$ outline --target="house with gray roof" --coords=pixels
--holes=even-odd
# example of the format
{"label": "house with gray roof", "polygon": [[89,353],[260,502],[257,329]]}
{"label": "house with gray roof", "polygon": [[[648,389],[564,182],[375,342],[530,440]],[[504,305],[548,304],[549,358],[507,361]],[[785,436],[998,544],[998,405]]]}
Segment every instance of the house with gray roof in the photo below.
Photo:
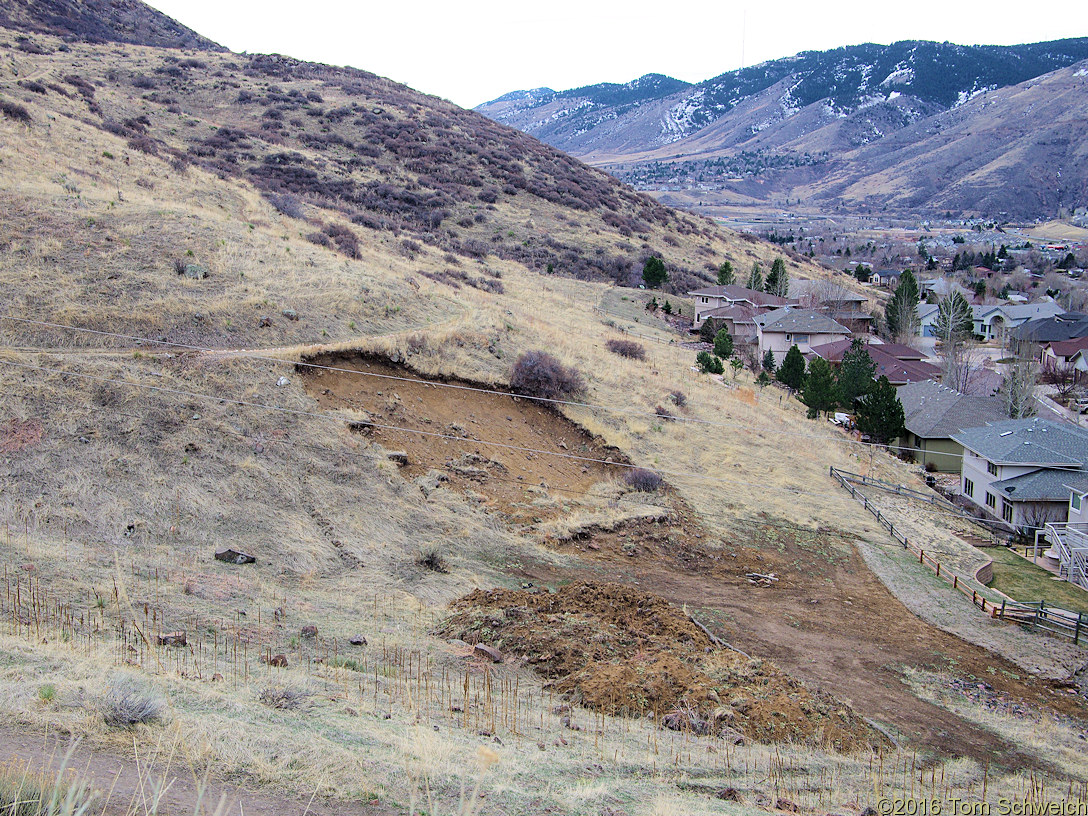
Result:
{"label": "house with gray roof", "polygon": [[851,336],[851,331],[824,312],[795,308],[787,306],[755,317],[759,356],[763,357],[768,350],[772,352],[776,365],[780,365],[790,347],[796,344],[802,354],[808,354],[812,348]]}
{"label": "house with gray roof", "polygon": [[1019,341],[1039,344],[1072,340],[1088,336],[1088,315],[1076,311],[1053,316],[1033,319],[1019,326],[1014,335]]}
{"label": "house with gray roof", "polygon": [[954,432],[950,438],[963,447],[960,492],[979,509],[1003,521],[1015,530],[1028,531],[1041,528],[1049,522],[1064,521],[1068,518],[1071,490],[1082,490],[1088,494],[1088,431],[1073,425],[1033,418],[998,422]]}
{"label": "house with gray roof", "polygon": [[[1063,314],[1065,310],[1052,300],[1045,299],[1029,304],[1002,303],[987,305],[972,305],[973,325],[973,333],[985,341],[1000,339],[1007,330],[1015,330],[1029,322],[1044,318],[1050,318]],[[919,335],[929,337],[936,336],[936,324],[939,308],[937,304],[921,304],[919,308]]]}
{"label": "house with gray roof", "polygon": [[952,473],[960,471],[964,451],[962,446],[951,438],[954,433],[990,422],[999,422],[1007,419],[1003,404],[995,397],[964,394],[931,380],[906,383],[896,390],[904,411],[905,429],[896,446],[928,470]]}

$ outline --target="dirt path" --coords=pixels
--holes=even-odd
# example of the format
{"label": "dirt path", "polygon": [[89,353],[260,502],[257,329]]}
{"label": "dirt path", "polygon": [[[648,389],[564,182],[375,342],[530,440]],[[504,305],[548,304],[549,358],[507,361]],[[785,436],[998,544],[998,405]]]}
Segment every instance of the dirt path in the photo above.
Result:
{"label": "dirt path", "polygon": [[[378,802],[348,802],[316,799],[311,801],[272,791],[254,792],[237,783],[211,779],[202,798],[199,782],[187,766],[176,758],[168,768],[164,757],[153,758],[148,770],[149,757],[141,752],[139,762],[131,745],[125,750],[103,749],[76,742],[74,749],[70,737],[52,733],[37,732],[21,724],[0,722],[0,764],[12,762],[27,764],[35,771],[58,771],[68,754],[67,768],[72,769],[103,794],[90,811],[111,816],[123,816],[132,812],[143,813],[150,808],[155,784],[167,790],[159,800],[158,813],[162,816],[304,816],[331,816],[346,815],[384,816],[404,811]],[[222,799],[223,809],[216,809]]]}
{"label": "dirt path", "polygon": [[[574,577],[605,577],[660,594],[687,608],[730,644],[751,654],[772,660],[784,670],[850,703],[861,714],[887,725],[920,750],[943,756],[969,756],[995,765],[1037,767],[1039,763],[999,737],[917,697],[904,682],[903,669],[911,666],[991,684],[997,693],[1088,722],[1088,713],[1081,699],[1028,674],[1013,663],[923,622],[896,600],[852,548],[792,540],[777,531],[782,552],[737,547],[722,553],[706,553],[691,539],[677,546],[677,530],[662,525],[642,524],[624,533],[597,534],[571,547],[583,564],[562,572],[540,565],[526,565],[525,575],[542,582]],[[744,577],[748,571],[776,572],[780,582],[768,588],[754,586]]]}

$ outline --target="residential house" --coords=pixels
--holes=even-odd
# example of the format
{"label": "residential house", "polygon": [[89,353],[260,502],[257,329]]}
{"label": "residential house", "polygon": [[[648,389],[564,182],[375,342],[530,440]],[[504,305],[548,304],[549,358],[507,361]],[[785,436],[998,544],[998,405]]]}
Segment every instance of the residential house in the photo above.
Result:
{"label": "residential house", "polygon": [[872,315],[864,309],[869,300],[866,295],[857,293],[829,280],[817,279],[790,279],[789,298],[802,308],[815,311],[822,311],[828,313],[832,319],[856,333],[863,334],[869,332],[873,321]]}
{"label": "residential house", "polygon": [[[908,346],[898,344],[877,342],[875,338],[870,338],[865,348],[876,365],[874,380],[884,375],[894,387],[902,386],[908,383],[928,380],[940,377],[940,368],[924,361],[924,354]],[[841,364],[843,356],[851,349],[852,339],[840,339],[830,343],[812,347],[808,358],[820,357],[828,361],[834,369]]]}
{"label": "residential house", "polygon": [[870,282],[878,286],[882,286],[890,290],[895,290],[898,286],[902,273],[898,271],[890,269],[875,271],[871,277]]}
{"label": "residential house", "polygon": [[1033,319],[1019,326],[1014,334],[1015,339],[1021,342],[1036,343],[1040,344],[1049,342],[1071,340],[1083,337],[1088,337],[1088,314],[1076,312],[1067,313]]}
{"label": "residential house", "polygon": [[737,285],[718,285],[691,291],[687,295],[695,300],[694,329],[700,328],[710,312],[725,307],[744,307],[757,312],[764,312],[790,305],[797,305],[797,301]]}
{"label": "residential house", "polygon": [[808,354],[813,347],[850,337],[851,331],[824,312],[795,308],[787,306],[755,317],[759,355],[761,359],[769,349],[773,354],[776,366],[780,364],[791,346],[797,345],[802,354]]}
{"label": "residential house", "polygon": [[[972,305],[973,325],[974,334],[985,341],[1000,339],[1007,330],[1014,330],[1030,321],[1062,315],[1065,311],[1051,299],[1044,299],[1035,303],[1027,304],[1002,303],[987,305]],[[924,304],[919,307],[919,335],[927,337],[936,336],[936,325],[939,309],[938,304]]]}
{"label": "residential house", "polygon": [[702,313],[702,320],[697,323],[698,327],[710,321],[715,331],[725,328],[732,337],[735,343],[757,343],[757,333],[755,323],[756,316],[772,310],[766,307],[756,307],[744,305],[724,306]]}
{"label": "residential house", "polygon": [[1043,344],[1039,354],[1040,363],[1044,370],[1053,371],[1072,366],[1076,368],[1077,362],[1084,366],[1084,359],[1082,352],[1088,348],[1088,336],[1068,340],[1052,341]]}
{"label": "residential house", "polygon": [[1002,402],[993,396],[975,396],[961,393],[931,380],[906,383],[896,391],[904,410],[905,430],[896,445],[928,470],[953,473],[959,471],[964,451],[962,445],[951,438],[954,433],[989,422],[1001,422],[1007,418]]}
{"label": "residential house", "polygon": [[952,433],[951,439],[963,447],[960,493],[977,507],[1021,531],[1039,529],[1047,523],[1066,520],[1070,504],[1070,484],[1088,483],[1088,431],[1069,424],[1060,424],[1036,418],[997,422]]}

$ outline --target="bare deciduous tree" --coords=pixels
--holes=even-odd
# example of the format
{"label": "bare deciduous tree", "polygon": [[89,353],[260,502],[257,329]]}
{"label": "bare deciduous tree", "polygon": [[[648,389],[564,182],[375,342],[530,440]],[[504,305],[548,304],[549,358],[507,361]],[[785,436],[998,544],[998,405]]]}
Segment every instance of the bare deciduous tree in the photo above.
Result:
{"label": "bare deciduous tree", "polygon": [[1027,418],[1035,415],[1036,409],[1034,390],[1037,382],[1038,368],[1036,360],[1032,357],[1019,357],[1007,366],[1004,383],[1001,389],[1001,394],[1007,415],[1014,419]]}

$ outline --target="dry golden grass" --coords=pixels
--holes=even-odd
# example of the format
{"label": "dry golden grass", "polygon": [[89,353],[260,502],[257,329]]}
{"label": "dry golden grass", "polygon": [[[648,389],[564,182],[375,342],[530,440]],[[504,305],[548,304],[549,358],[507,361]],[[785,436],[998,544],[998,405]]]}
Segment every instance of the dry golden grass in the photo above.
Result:
{"label": "dry golden grass", "polygon": [[[47,637],[7,619],[0,640],[0,714],[5,720],[66,728],[104,747],[132,737],[104,728],[92,695],[124,661],[133,661],[171,701],[168,723],[137,728],[139,740],[174,740],[193,762],[299,792],[408,802],[429,786],[446,806],[477,782],[476,750],[484,744],[501,758],[485,776],[489,812],[701,813],[736,807],[709,797],[717,788],[736,787],[749,805],[787,798],[807,808],[840,808],[870,801],[874,780],[868,759],[786,746],[733,748],[655,728],[646,721],[586,717],[580,732],[562,727],[549,693],[527,669],[470,664],[464,647],[429,636],[447,602],[477,586],[512,584],[523,561],[565,562],[535,540],[662,510],[610,504],[618,489],[605,483],[544,529],[522,536],[450,490],[424,495],[368,440],[348,432],[345,419],[319,416],[291,364],[313,349],[366,351],[396,357],[422,373],[503,385],[518,353],[545,348],[586,375],[589,405],[564,406],[564,414],[642,466],[655,468],[704,522],[711,547],[749,534],[755,516],[847,534],[882,541],[877,523],[827,477],[828,464],[904,483],[913,477],[906,466],[880,454],[871,459],[774,387],[760,391],[744,373],[735,385],[691,372],[692,351],[648,340],[646,361],[626,360],[604,349],[617,330],[591,308],[610,292],[606,285],[545,276],[492,256],[465,266],[501,273],[505,294],[451,288],[417,273],[442,271],[447,261],[427,247],[408,259],[391,235],[360,228],[361,257],[353,261],[303,240],[311,225],[281,216],[248,185],[191,168],[185,174],[80,120],[80,102],[13,91],[14,72],[58,74],[103,57],[93,47],[73,44],[69,54],[19,55],[0,71],[0,86],[34,110],[29,130],[0,118],[0,219],[7,245],[0,253],[6,314],[219,349],[217,355],[0,320],[0,426],[12,419],[41,425],[41,441],[4,453],[0,463],[0,561],[9,580],[33,578],[52,604],[65,603],[82,617],[80,627],[46,620]],[[543,229],[614,252],[618,239],[593,216],[539,203],[518,209],[506,201],[496,215],[510,230]],[[719,240],[678,236],[672,257],[769,265],[777,249],[723,234]],[[261,705],[258,692],[271,681],[312,692],[306,713]],[[130,628],[136,622],[153,633],[185,628],[199,647],[193,654],[148,647]],[[226,544],[258,556],[254,568],[224,568],[210,554]],[[652,413],[676,389],[687,395],[683,422],[661,423]],[[967,762],[946,766],[949,790],[968,791],[982,772]],[[440,547],[450,572],[427,571],[416,562],[421,549]],[[206,266],[211,277],[190,281],[173,272],[175,256]],[[449,710],[464,677],[478,696],[462,713]],[[152,50],[126,47],[133,66],[159,64]],[[287,654],[291,668],[275,671],[259,659],[264,652]],[[57,686],[57,704],[35,702],[40,681]],[[890,769],[875,780],[888,787],[907,784]],[[907,778],[908,752],[886,759]],[[301,637],[300,627],[318,625],[318,644]],[[370,642],[361,652],[345,645],[357,633]],[[185,113],[176,127],[208,127]],[[669,332],[650,322],[646,332],[666,341]],[[513,701],[496,721],[495,699]],[[1016,775],[990,783],[1016,790]],[[123,617],[128,639],[113,637]],[[363,661],[361,673],[337,660]]]}

